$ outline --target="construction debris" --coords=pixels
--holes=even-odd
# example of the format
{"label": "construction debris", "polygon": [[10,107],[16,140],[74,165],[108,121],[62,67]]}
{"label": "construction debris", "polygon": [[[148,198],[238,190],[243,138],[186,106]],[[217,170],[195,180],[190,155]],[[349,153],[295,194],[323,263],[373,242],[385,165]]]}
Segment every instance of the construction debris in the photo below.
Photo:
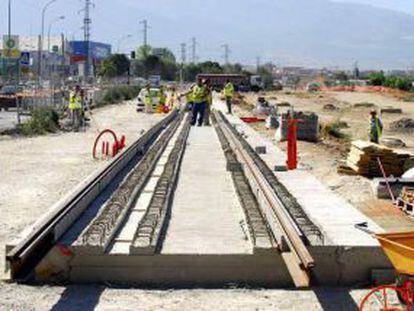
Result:
{"label": "construction debris", "polygon": [[395,178],[391,177],[386,180],[383,178],[375,178],[372,185],[373,192],[378,199],[392,199],[387,186],[387,181],[395,198],[396,197],[399,196],[402,191],[404,187],[414,187],[414,178]]}
{"label": "construction debris", "polygon": [[350,152],[346,164],[349,167],[360,175],[368,177],[381,177],[382,173],[378,162],[378,158],[380,159],[385,171],[388,176],[391,175],[397,177],[401,176],[404,172],[408,161],[408,165],[414,164],[414,156],[408,153],[402,151],[398,151],[373,143],[362,141],[354,141],[352,143]]}
{"label": "construction debris", "polygon": [[325,105],[324,105],[323,109],[326,110],[331,111],[335,111],[340,110],[340,108],[332,104],[327,104]]}
{"label": "construction debris", "polygon": [[388,137],[384,137],[386,138],[382,138],[380,141],[381,144],[389,148],[402,148],[406,146],[405,142],[398,138]]}
{"label": "construction debris", "polygon": [[385,113],[394,114],[401,114],[403,113],[402,109],[398,108],[389,107],[385,108],[384,108],[380,110],[381,114]]}
{"label": "construction debris", "polygon": [[312,112],[290,111],[290,112],[283,114],[278,117],[278,122],[280,125],[276,132],[275,138],[279,141],[284,141],[287,139],[288,127],[289,119],[291,118],[300,120],[297,127],[297,139],[304,141],[316,142],[319,137],[319,120],[318,115]]}
{"label": "construction debris", "polygon": [[354,108],[372,108],[376,107],[376,105],[372,103],[365,102],[362,102],[354,104]]}
{"label": "construction debris", "polygon": [[398,132],[409,132],[414,131],[414,120],[410,118],[403,118],[401,119],[396,121],[392,123],[391,122],[390,129]]}
{"label": "construction debris", "polygon": [[399,198],[404,201],[410,203],[414,203],[414,188],[404,187],[401,193]]}
{"label": "construction debris", "polygon": [[414,215],[414,188],[406,187],[404,187],[396,203],[397,207],[398,207],[403,211],[408,214],[412,216]]}

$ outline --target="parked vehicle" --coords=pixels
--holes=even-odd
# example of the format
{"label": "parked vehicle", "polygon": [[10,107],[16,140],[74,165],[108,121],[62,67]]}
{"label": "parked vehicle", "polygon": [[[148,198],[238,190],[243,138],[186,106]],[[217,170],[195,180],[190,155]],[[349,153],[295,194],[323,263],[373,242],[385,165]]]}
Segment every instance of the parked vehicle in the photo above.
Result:
{"label": "parked vehicle", "polygon": [[161,76],[159,75],[150,75],[148,78],[148,83],[150,83],[151,87],[156,88],[160,87],[161,83]]}
{"label": "parked vehicle", "polygon": [[4,85],[0,90],[0,109],[4,109],[6,111],[10,108],[16,108],[17,104],[16,99],[21,100],[21,97],[16,97],[21,90],[17,86],[13,85]]}
{"label": "parked vehicle", "polygon": [[197,80],[202,79],[208,79],[212,87],[217,91],[222,90],[227,80],[230,80],[238,91],[245,92],[252,91],[257,92],[263,89],[263,84],[262,77],[258,75],[253,75],[248,77],[248,76],[240,74],[197,74]]}
{"label": "parked vehicle", "polygon": [[[144,112],[145,110],[145,100],[144,96],[145,96],[146,89],[142,89],[137,97],[137,112]],[[159,100],[158,99],[159,89],[157,88],[151,88],[151,94],[153,98],[153,107],[152,107],[154,111],[158,105]]]}

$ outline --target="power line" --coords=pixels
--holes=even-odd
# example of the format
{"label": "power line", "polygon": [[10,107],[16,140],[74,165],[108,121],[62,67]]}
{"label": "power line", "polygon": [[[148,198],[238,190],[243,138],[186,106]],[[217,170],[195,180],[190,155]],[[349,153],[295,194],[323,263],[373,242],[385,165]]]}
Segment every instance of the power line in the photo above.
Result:
{"label": "power line", "polygon": [[146,46],[148,45],[148,28],[149,30],[148,21],[145,19],[140,22],[140,24],[144,25],[143,26],[143,45]]}
{"label": "power line", "polygon": [[261,64],[261,57],[259,56],[257,57],[256,58],[256,64],[257,72],[260,68]]}
{"label": "power line", "polygon": [[186,59],[187,47],[186,43],[181,43],[181,63],[184,64],[186,63]]}
{"label": "power line", "polygon": [[92,21],[90,17],[90,8],[92,4],[91,0],[85,0],[85,6],[84,27],[83,25],[84,31],[84,39],[86,51],[85,75],[84,76],[89,77],[91,72],[90,67],[92,62],[91,55],[90,41],[91,33],[91,25]]}
{"label": "power line", "polygon": [[192,37],[191,40],[191,61],[192,63],[196,63],[197,59],[196,51],[197,45],[197,39],[194,37]]}
{"label": "power line", "polygon": [[226,65],[229,64],[229,58],[230,52],[231,52],[228,44],[227,43],[223,45],[222,44],[222,48],[224,48],[224,56],[223,54],[224,60]]}

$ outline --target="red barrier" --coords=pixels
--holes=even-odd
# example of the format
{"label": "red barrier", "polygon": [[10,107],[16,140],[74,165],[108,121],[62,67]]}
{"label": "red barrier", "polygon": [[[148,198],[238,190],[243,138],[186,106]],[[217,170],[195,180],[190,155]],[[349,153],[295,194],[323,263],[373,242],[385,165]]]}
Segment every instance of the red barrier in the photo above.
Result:
{"label": "red barrier", "polygon": [[297,157],[297,124],[303,122],[302,120],[294,119],[289,119],[288,124],[287,145],[287,158],[288,156],[286,163],[288,171],[289,170],[295,170],[297,167],[298,162]]}
{"label": "red barrier", "polygon": [[[97,148],[102,137],[107,134],[111,136],[113,141],[112,146],[112,151],[111,156],[114,157],[126,146],[126,139],[125,135],[122,135],[121,139],[119,141],[116,134],[113,130],[107,129],[105,129],[99,134],[95,140],[92,154],[94,159],[98,159],[97,152]],[[101,156],[104,157],[108,157],[110,154],[110,142],[105,140],[104,139],[101,143]]]}

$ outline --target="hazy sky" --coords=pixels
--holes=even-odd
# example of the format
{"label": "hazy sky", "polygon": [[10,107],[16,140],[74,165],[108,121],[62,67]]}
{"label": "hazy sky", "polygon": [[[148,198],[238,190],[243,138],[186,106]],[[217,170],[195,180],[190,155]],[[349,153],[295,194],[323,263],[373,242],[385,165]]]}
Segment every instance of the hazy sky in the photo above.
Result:
{"label": "hazy sky", "polygon": [[[223,52],[220,47],[225,41],[234,39],[235,32],[242,32],[245,25],[234,25],[231,20],[214,19],[216,10],[231,12],[240,2],[252,4],[252,10],[260,12],[260,3],[271,3],[289,1],[293,2],[298,0],[175,0],[92,0],[96,5],[91,12],[92,22],[92,40],[111,43],[115,52],[120,44],[121,51],[130,51],[143,41],[139,21],[145,18],[149,20],[151,27],[149,35],[150,41],[155,46],[169,46],[178,57],[180,43],[185,42],[189,44],[192,36],[199,38],[198,50],[200,58],[211,58],[221,60]],[[57,0],[47,12],[45,34],[51,21],[61,15],[65,15],[65,20],[53,24],[52,34],[56,35],[64,32],[69,39],[82,39],[83,35],[82,24],[83,15],[82,8],[84,0]],[[36,35],[40,34],[41,14],[42,7],[49,0],[12,0],[13,6],[13,13],[12,32],[21,35]],[[347,2],[362,3],[400,11],[414,15],[414,0],[335,0],[335,2]],[[0,0],[0,34],[7,33],[7,6],[8,0]],[[201,27],[213,21],[217,26],[229,32],[224,31],[213,37],[203,38],[204,33]],[[195,11],[208,13],[200,15],[200,24],[189,28],[184,22],[186,18],[194,18]],[[252,55],[248,55],[248,61],[243,58],[242,51],[233,51],[233,55],[239,54],[237,60],[243,62],[254,62]],[[306,0],[306,2],[317,1],[321,2],[325,0]],[[133,36],[129,39],[125,38],[129,33]],[[266,48],[266,46],[259,46],[258,50]],[[266,25],[266,20],[259,24]],[[265,31],[273,32],[273,28]]]}
{"label": "hazy sky", "polygon": [[350,2],[367,4],[379,7],[383,7],[385,8],[397,10],[412,14],[414,15],[414,1],[412,0],[340,0],[336,0],[336,2]]}

